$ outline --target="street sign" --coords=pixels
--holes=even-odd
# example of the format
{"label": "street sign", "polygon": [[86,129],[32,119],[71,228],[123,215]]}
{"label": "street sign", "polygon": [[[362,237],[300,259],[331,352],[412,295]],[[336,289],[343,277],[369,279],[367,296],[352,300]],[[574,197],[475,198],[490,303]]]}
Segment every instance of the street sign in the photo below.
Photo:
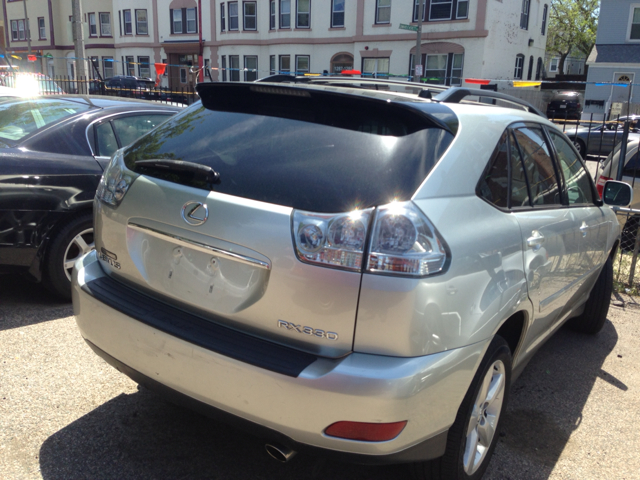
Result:
{"label": "street sign", "polygon": [[401,29],[413,31],[417,32],[418,31],[418,27],[416,26],[405,24],[399,24],[399,28]]}

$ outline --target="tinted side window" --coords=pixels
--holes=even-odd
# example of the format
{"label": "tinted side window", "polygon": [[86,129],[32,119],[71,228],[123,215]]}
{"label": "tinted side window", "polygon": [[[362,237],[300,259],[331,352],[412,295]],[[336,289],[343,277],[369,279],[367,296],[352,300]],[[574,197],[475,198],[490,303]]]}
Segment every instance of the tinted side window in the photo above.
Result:
{"label": "tinted side window", "polygon": [[508,208],[508,150],[507,131],[502,136],[496,152],[493,158],[490,169],[486,173],[484,178],[480,185],[480,194],[484,199],[498,207],[504,208]]}
{"label": "tinted side window", "polygon": [[550,154],[549,148],[544,139],[543,133],[541,129],[533,127],[515,129],[514,134],[523,157],[524,164],[529,182],[533,205],[561,205],[562,203],[558,181],[555,172]]}
{"label": "tinted side window", "polygon": [[144,115],[137,115],[118,118],[112,120],[113,126],[123,147],[132,143],[140,137],[148,132],[167,119],[169,115],[146,114]]}
{"label": "tinted side window", "polygon": [[623,171],[624,176],[640,177],[640,152],[636,152],[631,159],[627,162]]}
{"label": "tinted side window", "polygon": [[111,156],[118,148],[117,141],[110,122],[107,121],[101,124],[96,127],[96,142],[97,150],[96,154],[99,156]]}
{"label": "tinted side window", "polygon": [[562,170],[566,184],[568,200],[569,204],[593,204],[593,196],[591,184],[588,177],[589,174],[584,167],[582,163],[565,138],[554,131],[549,131],[551,139],[555,147],[557,154],[558,162]]}
{"label": "tinted side window", "polygon": [[526,174],[524,169],[522,159],[516,142],[512,133],[510,136],[510,151],[511,173],[511,207],[530,207],[530,199],[529,190],[527,184]]}

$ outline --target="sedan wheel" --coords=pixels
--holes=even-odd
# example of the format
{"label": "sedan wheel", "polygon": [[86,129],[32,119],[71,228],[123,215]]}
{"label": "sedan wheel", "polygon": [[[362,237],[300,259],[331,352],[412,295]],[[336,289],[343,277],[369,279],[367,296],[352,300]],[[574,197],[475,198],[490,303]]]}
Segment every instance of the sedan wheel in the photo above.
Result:
{"label": "sedan wheel", "polygon": [[71,274],[75,263],[77,259],[95,249],[95,245],[93,237],[93,228],[88,228],[78,233],[71,241],[67,247],[64,256],[64,269],[67,279],[71,282]]}
{"label": "sedan wheel", "polygon": [[584,144],[581,140],[577,139],[573,139],[573,144],[578,151],[582,158],[585,158],[586,154],[586,149]]}

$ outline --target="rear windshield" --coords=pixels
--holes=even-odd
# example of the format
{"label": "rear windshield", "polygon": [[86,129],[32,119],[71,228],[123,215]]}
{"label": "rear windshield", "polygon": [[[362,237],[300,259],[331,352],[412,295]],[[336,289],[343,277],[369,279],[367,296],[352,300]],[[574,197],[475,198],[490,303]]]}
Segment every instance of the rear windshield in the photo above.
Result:
{"label": "rear windshield", "polygon": [[36,98],[38,99],[24,99],[0,103],[0,139],[18,142],[36,130],[68,117],[92,108],[88,104],[59,99]]}
{"label": "rear windshield", "polygon": [[339,212],[389,203],[394,200],[409,200],[453,139],[453,135],[440,127],[424,126],[424,118],[420,123],[410,116],[376,115],[369,112],[335,112],[335,127],[325,119],[318,123],[309,118],[302,120],[291,118],[291,111],[285,116],[277,116],[209,110],[200,105],[195,105],[161,125],[125,150],[125,162],[128,168],[155,177],[200,188],[208,188],[190,173],[170,172],[136,166],[137,160],[170,159],[187,161],[209,166],[219,173],[221,182],[213,187],[214,191],[246,198],[316,212]]}

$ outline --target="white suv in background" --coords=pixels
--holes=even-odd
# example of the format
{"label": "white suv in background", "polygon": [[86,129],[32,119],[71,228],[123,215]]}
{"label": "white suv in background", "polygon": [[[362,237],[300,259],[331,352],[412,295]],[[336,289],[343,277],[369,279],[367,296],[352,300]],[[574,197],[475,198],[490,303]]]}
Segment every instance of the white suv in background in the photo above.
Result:
{"label": "white suv in background", "polygon": [[[77,261],[73,283],[74,309],[81,334],[96,353],[131,378],[198,410],[249,426],[268,439],[267,450],[283,462],[302,449],[363,463],[411,463],[417,478],[480,478],[488,465],[511,383],[542,343],[567,320],[577,330],[596,334],[605,322],[612,286],[612,260],[620,233],[614,212],[602,202],[577,150],[558,128],[537,113],[461,101],[478,90],[450,89],[434,97],[310,83],[305,85],[269,83],[206,83],[197,86],[201,100],[112,157],[95,199],[95,251]],[[609,181],[604,201],[620,205],[631,199],[628,185]]]}

